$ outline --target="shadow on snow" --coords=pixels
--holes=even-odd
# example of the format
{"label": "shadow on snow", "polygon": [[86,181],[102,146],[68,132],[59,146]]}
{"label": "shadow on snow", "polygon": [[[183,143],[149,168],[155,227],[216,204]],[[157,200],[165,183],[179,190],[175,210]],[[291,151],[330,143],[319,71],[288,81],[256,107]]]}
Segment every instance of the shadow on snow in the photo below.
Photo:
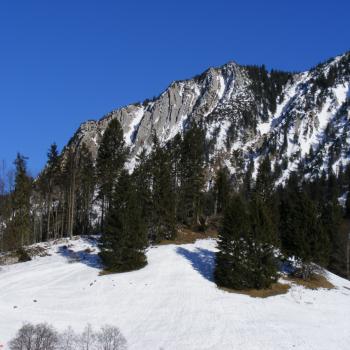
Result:
{"label": "shadow on snow", "polygon": [[191,264],[193,268],[205,278],[213,283],[214,278],[215,260],[215,253],[206,249],[198,248],[194,251],[188,250],[182,247],[178,247],[176,251],[177,253],[187,259]]}
{"label": "shadow on snow", "polygon": [[75,263],[79,262],[93,268],[99,269],[103,268],[101,260],[96,251],[97,244],[97,240],[94,238],[86,237],[82,237],[83,240],[88,242],[92,245],[92,249],[90,248],[84,249],[79,251],[75,251],[71,249],[66,245],[58,247],[58,254],[59,254],[67,259],[69,263]]}

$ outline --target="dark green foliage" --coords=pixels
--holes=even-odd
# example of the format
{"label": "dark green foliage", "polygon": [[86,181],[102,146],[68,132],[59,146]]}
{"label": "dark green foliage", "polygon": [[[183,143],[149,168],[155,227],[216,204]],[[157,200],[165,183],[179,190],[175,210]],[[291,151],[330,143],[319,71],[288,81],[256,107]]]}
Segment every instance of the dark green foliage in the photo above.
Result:
{"label": "dark green foliage", "polygon": [[231,193],[230,175],[228,169],[225,167],[219,170],[216,176],[215,188],[216,206],[216,213],[220,214],[224,212],[229,202]]}
{"label": "dark green foliage", "polygon": [[153,153],[151,159],[152,171],[151,169],[152,181],[152,217],[151,240],[157,242],[161,241],[163,239],[174,239],[176,232],[175,201],[175,194],[173,186],[171,162],[170,156],[165,147],[161,148],[158,141],[155,136],[154,142]]}
{"label": "dark green foliage", "polygon": [[111,202],[116,180],[123,168],[128,156],[128,151],[126,147],[123,135],[123,131],[119,122],[117,119],[112,119],[109,124],[103,136],[98,152],[96,163],[96,171],[99,194],[102,204],[102,211],[101,226],[103,227],[105,212],[108,211]]}
{"label": "dark green foliage", "polygon": [[259,166],[256,181],[255,192],[257,197],[262,201],[266,203],[269,201],[273,193],[274,189],[274,179],[273,174],[271,170],[271,163],[268,155],[267,157],[264,157]]}
{"label": "dark green foliage", "polygon": [[229,288],[238,289],[257,288],[255,289],[268,288],[277,278],[277,267],[273,252],[274,232],[271,221],[263,205],[260,201],[252,201],[248,209],[244,202],[238,197],[234,197],[227,208],[223,220],[218,242],[218,247],[219,251],[217,254],[215,276],[216,283],[220,286]]}
{"label": "dark green foliage", "polygon": [[142,268],[148,263],[145,254],[145,249],[147,245],[146,227],[142,217],[142,210],[139,199],[138,194],[131,176],[123,169],[118,179],[113,197],[112,204],[108,213],[106,226],[101,238],[100,246],[101,250],[100,256],[107,270],[113,272],[122,272],[134,270]]}
{"label": "dark green foliage", "polygon": [[246,69],[252,82],[251,87],[252,90],[256,96],[257,100],[263,104],[263,108],[264,118],[267,119],[269,110],[273,113],[275,113],[278,100],[278,98],[281,98],[282,91],[287,82],[293,77],[291,73],[275,70],[268,72],[264,65],[262,66],[246,66]]}
{"label": "dark green foliage", "polygon": [[92,218],[91,215],[96,178],[95,175],[95,168],[93,163],[93,159],[91,153],[85,145],[84,143],[79,150],[79,155],[77,161],[77,167],[78,171],[77,176],[77,181],[78,185],[76,189],[77,193],[76,198],[76,218],[74,228],[75,232],[78,232],[85,235],[90,233],[92,231],[91,222]]}
{"label": "dark green foliage", "polygon": [[344,272],[345,254],[345,242],[344,237],[341,232],[340,228],[342,221],[342,209],[337,201],[324,202],[321,208],[321,220],[323,229],[325,233],[328,237],[330,242],[328,268],[338,274],[342,274]]}
{"label": "dark green foliage", "polygon": [[16,168],[15,177],[15,187],[12,195],[13,211],[11,223],[9,226],[10,233],[14,238],[16,245],[20,247],[26,244],[29,244],[29,240],[31,231],[31,225],[30,208],[31,210],[30,200],[32,189],[32,180],[27,173],[26,164],[26,157],[25,157],[18,153],[14,163]]}
{"label": "dark green foliage", "polygon": [[182,222],[197,225],[199,222],[199,218],[202,211],[201,203],[205,182],[205,135],[204,131],[201,127],[194,123],[190,127],[185,134],[181,147],[180,176],[180,204],[178,210],[179,217]]}
{"label": "dark green foliage", "polygon": [[306,278],[310,277],[310,267],[312,262],[323,265],[327,265],[329,254],[329,238],[322,225],[321,217],[317,207],[302,190],[292,177],[284,194],[280,206],[280,235],[283,252],[288,256],[293,256],[298,257],[303,266],[303,276]]}

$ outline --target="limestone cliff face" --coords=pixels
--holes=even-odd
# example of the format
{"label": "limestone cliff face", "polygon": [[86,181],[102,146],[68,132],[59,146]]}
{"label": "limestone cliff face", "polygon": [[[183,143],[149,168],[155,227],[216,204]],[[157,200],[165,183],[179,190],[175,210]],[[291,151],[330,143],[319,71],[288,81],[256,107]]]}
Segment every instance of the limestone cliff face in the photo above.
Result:
{"label": "limestone cliff face", "polygon": [[88,121],[82,124],[70,142],[68,147],[78,147],[84,142],[96,157],[99,144],[105,130],[111,120],[117,118],[122,126],[126,142],[132,150],[131,168],[136,154],[142,149],[151,150],[152,133],[156,133],[161,142],[166,142],[185,130],[191,120],[201,122],[206,131],[209,148],[209,158],[213,165],[218,158],[238,177],[243,174],[249,161],[258,162],[262,154],[270,153],[274,166],[281,167],[281,179],[287,177],[290,171],[302,163],[310,172],[319,171],[330,165],[335,167],[348,162],[350,139],[349,104],[350,54],[346,53],[324,63],[309,71],[298,74],[283,73],[262,75],[251,67],[245,67],[232,62],[217,68],[211,68],[200,75],[188,80],[173,82],[158,98],[135,105],[131,105],[115,110],[97,121]]}

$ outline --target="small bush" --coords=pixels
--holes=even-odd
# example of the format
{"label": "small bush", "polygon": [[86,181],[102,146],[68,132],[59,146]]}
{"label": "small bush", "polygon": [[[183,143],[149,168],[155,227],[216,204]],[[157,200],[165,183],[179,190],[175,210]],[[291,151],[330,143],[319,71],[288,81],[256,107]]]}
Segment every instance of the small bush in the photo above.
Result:
{"label": "small bush", "polygon": [[23,248],[21,248],[17,250],[18,260],[18,262],[26,262],[31,260],[31,258],[27,251]]}

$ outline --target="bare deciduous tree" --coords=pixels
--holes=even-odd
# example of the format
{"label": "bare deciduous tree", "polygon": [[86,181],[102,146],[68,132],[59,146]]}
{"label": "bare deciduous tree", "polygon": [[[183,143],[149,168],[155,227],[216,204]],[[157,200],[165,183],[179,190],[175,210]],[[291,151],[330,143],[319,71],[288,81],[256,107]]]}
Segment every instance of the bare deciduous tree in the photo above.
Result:
{"label": "bare deciduous tree", "polygon": [[97,333],[97,345],[98,350],[124,350],[127,348],[127,344],[126,340],[118,328],[113,326],[107,325],[106,325],[101,328],[100,332]]}
{"label": "bare deciduous tree", "polygon": [[53,327],[43,323],[44,324],[33,325],[29,323],[25,323],[19,330],[15,338],[10,342],[9,347],[12,350],[56,350],[58,343],[58,337],[57,333],[53,328]]}

